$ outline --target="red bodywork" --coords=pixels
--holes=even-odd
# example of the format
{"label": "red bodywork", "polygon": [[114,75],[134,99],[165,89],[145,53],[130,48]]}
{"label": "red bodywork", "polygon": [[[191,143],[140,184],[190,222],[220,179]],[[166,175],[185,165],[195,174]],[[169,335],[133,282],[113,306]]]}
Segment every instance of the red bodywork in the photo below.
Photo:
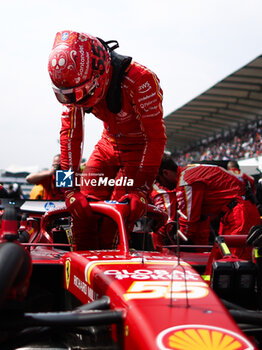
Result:
{"label": "red bodywork", "polygon": [[[30,248],[33,266],[46,265],[59,265],[63,267],[62,288],[77,299],[82,304],[90,303],[105,295],[110,298],[110,309],[119,310],[123,312],[123,321],[120,338],[120,347],[127,350],[140,349],[185,349],[256,349],[251,340],[244,335],[218,297],[191,265],[170,250],[164,249],[157,251],[143,251],[130,249],[128,236],[125,227],[125,219],[128,214],[128,204],[123,204],[112,202],[90,202],[93,211],[113,218],[118,225],[119,239],[115,250],[77,251],[64,251],[60,246],[53,243],[52,220],[68,215],[66,209],[62,208],[46,212],[41,219],[41,228],[39,232],[32,235],[30,242],[24,245]],[[196,264],[206,264],[209,254],[199,252],[196,256]],[[112,337],[119,342],[119,332],[113,325],[112,330]],[[35,215],[25,203],[20,209],[29,212],[31,216]],[[194,262],[194,253],[183,254],[188,260]],[[153,214],[158,215],[157,211]]]}

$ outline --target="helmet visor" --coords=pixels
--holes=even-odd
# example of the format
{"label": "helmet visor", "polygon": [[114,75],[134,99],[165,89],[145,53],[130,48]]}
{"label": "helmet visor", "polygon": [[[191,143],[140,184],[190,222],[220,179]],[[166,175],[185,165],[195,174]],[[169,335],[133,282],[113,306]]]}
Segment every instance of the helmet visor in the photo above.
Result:
{"label": "helmet visor", "polygon": [[75,104],[80,103],[83,101],[85,101],[94,94],[94,91],[96,87],[96,80],[92,79],[90,82],[90,80],[80,85],[73,88],[64,89],[60,89],[56,87],[53,85],[53,90],[59,102],[63,104]]}

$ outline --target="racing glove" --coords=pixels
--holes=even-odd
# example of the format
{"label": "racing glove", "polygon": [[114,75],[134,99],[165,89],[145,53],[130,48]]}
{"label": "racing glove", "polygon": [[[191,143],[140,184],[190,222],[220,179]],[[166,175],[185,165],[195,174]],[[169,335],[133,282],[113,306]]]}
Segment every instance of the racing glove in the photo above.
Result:
{"label": "racing glove", "polygon": [[66,191],[65,194],[65,203],[68,210],[72,216],[81,219],[91,216],[93,213],[88,201],[86,197],[80,192],[75,191],[71,190],[73,191]]}
{"label": "racing glove", "polygon": [[146,196],[143,192],[139,191],[137,192],[132,193],[122,196],[119,200],[119,202],[122,202],[128,200],[130,204],[130,213],[128,217],[129,222],[133,223],[141,217],[146,214],[147,204]]}

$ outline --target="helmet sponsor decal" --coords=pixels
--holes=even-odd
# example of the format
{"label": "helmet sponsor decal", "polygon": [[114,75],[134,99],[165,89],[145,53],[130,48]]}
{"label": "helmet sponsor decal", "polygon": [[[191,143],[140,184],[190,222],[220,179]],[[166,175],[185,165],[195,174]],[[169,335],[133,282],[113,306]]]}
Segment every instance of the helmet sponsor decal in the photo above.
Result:
{"label": "helmet sponsor decal", "polygon": [[61,37],[62,42],[63,41],[66,41],[68,39],[69,35],[69,33],[68,32],[64,32]]}

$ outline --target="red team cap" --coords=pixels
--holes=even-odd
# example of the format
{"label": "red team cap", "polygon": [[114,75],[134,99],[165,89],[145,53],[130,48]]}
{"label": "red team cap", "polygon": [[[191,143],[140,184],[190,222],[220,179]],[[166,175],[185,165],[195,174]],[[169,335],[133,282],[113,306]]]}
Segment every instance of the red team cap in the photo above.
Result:
{"label": "red team cap", "polygon": [[98,103],[103,97],[109,83],[110,77],[110,72],[111,60],[109,52],[103,44],[96,38],[88,34],[71,31],[62,31],[57,33],[55,39],[48,63],[48,69],[53,85],[53,89],[58,100],[61,103],[70,105],[71,104],[87,107],[92,107]]}

